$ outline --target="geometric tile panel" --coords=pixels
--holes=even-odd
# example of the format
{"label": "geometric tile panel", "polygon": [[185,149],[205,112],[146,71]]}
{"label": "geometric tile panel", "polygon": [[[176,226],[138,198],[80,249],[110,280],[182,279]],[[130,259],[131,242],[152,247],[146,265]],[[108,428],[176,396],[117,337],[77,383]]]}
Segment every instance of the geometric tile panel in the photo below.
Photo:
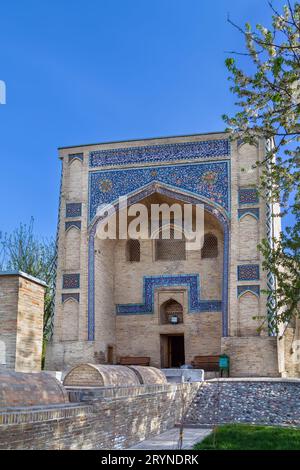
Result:
{"label": "geometric tile panel", "polygon": [[66,222],[65,223],[65,230],[67,230],[72,227],[74,227],[80,230],[81,230],[81,221],[68,221]]}
{"label": "geometric tile panel", "polygon": [[67,203],[66,206],[66,216],[67,218],[74,217],[80,217],[82,213],[82,204],[80,203]]}
{"label": "geometric tile panel", "polygon": [[237,268],[237,273],[238,281],[259,280],[260,276],[260,274],[259,265],[251,264],[247,264],[249,265],[239,265]]}
{"label": "geometric tile panel", "polygon": [[74,154],[69,154],[68,157],[68,161],[70,164],[73,160],[77,159],[81,161],[83,161],[83,153],[78,153]]}
{"label": "geometric tile panel", "polygon": [[80,274],[76,273],[77,274],[64,274],[63,277],[63,289],[73,289],[80,288]]}
{"label": "geometric tile panel", "polygon": [[200,295],[199,274],[183,274],[179,275],[166,275],[144,276],[143,281],[143,302],[140,304],[120,304],[116,305],[116,315],[129,315],[152,314],[154,311],[154,292],[156,288],[163,287],[187,287],[189,303],[189,313],[204,312],[220,312],[222,309],[222,301],[218,300],[201,300]]}
{"label": "geometric tile panel", "polygon": [[119,196],[125,196],[141,188],[154,182],[158,182],[173,188],[183,190],[198,196],[202,196],[229,211],[229,163],[228,161],[218,161],[209,163],[172,165],[156,167],[146,167],[117,170],[104,171],[98,171],[90,173],[89,187],[89,216],[91,221],[96,214],[99,205],[111,203],[117,200]]}
{"label": "geometric tile panel", "polygon": [[218,157],[226,157],[230,156],[230,143],[228,139],[220,139],[218,140],[213,140],[193,142],[134,147],[94,151],[90,152],[90,156],[89,163],[90,167],[113,166],[133,164],[164,162],[168,162],[191,159]]}
{"label": "geometric tile panel", "polygon": [[238,209],[238,219],[241,219],[244,215],[249,214],[253,215],[258,221],[259,219],[259,208],[241,208],[243,209]]}
{"label": "geometric tile panel", "polygon": [[259,202],[259,198],[258,194],[257,189],[253,188],[240,188],[239,191],[239,203],[240,205],[249,204],[256,204]]}
{"label": "geometric tile panel", "polygon": [[243,293],[247,292],[251,292],[255,294],[255,295],[259,297],[260,295],[260,286],[258,285],[245,285],[241,286],[238,286],[237,289],[237,296],[240,297]]}
{"label": "geometric tile panel", "polygon": [[78,293],[69,293],[65,294],[62,294],[62,303],[63,303],[68,300],[71,299],[75,300],[75,301],[79,302],[80,298],[80,294]]}

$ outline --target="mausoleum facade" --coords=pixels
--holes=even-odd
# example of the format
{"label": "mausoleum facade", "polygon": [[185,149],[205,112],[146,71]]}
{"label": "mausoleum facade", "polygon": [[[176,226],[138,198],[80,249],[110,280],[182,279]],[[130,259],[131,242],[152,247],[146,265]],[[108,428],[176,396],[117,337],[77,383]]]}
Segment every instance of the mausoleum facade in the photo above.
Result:
{"label": "mausoleum facade", "polygon": [[[256,245],[264,238],[271,237],[279,229],[272,218],[273,209],[257,192],[260,168],[255,163],[264,159],[268,143],[261,139],[253,146],[240,142],[231,142],[227,133],[209,134],[96,144],[59,149],[62,168],[58,233],[58,261],[53,338],[47,347],[46,368],[60,370],[83,362],[117,364],[123,356],[150,357],[150,365],[164,368],[190,364],[195,356],[229,354],[231,364],[231,376],[275,376],[279,374],[277,340],[268,330],[266,320],[264,329],[257,331],[263,318],[268,318],[266,296],[262,291],[273,284],[271,276],[262,269],[262,257]],[[111,204],[119,212],[119,196],[127,196],[128,207],[138,203],[149,207],[153,204],[203,205],[204,209],[204,235],[202,247],[197,250],[188,251],[184,240],[140,239],[101,239],[96,235],[100,220],[98,209],[102,204]]]}

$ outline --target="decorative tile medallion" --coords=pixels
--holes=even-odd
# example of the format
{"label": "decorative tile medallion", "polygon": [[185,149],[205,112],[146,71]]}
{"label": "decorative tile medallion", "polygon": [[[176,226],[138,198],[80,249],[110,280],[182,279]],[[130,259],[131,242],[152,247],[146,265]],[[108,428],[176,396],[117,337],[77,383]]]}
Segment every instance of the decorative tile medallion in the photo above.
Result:
{"label": "decorative tile medallion", "polygon": [[238,193],[239,203],[240,205],[251,204],[256,204],[259,202],[259,198],[257,189],[253,188],[240,188]]}
{"label": "decorative tile medallion", "polygon": [[204,312],[220,312],[222,309],[222,300],[201,300],[200,297],[199,274],[183,274],[181,275],[168,275],[144,276],[143,281],[143,303],[139,304],[118,304],[116,307],[116,315],[128,315],[153,314],[154,310],[154,290],[161,287],[187,287],[188,291],[189,305],[189,313]]}
{"label": "decorative tile medallion", "polygon": [[260,272],[259,265],[251,264],[247,264],[249,265],[239,265],[237,268],[237,276],[239,281],[258,280],[259,280],[260,276]]}
{"label": "decorative tile medallion", "polygon": [[66,222],[65,223],[65,229],[66,231],[72,227],[76,228],[80,230],[81,230],[81,221],[68,221]]}
{"label": "decorative tile medallion", "polygon": [[246,215],[251,215],[257,219],[258,221],[259,219],[259,208],[241,208],[243,209],[238,209],[238,218],[239,220]]}
{"label": "decorative tile medallion", "polygon": [[216,157],[230,157],[230,143],[228,139],[220,139],[218,140],[213,140],[172,144],[168,144],[148,146],[122,148],[118,149],[99,150],[90,152],[89,163],[90,167],[116,166],[120,165],[168,162],[184,160],[191,160]]}
{"label": "decorative tile medallion", "polygon": [[219,161],[211,163],[172,165],[168,166],[140,168],[134,168],[118,170],[112,170],[91,172],[89,176],[89,216],[92,221],[100,204],[108,203],[112,203],[117,200],[119,196],[128,195],[153,182],[157,182],[172,188],[182,189],[190,194],[201,196],[229,211],[229,161]]}
{"label": "decorative tile medallion", "polygon": [[99,185],[99,189],[102,193],[111,192],[113,185],[112,181],[109,179],[103,180],[101,180]]}
{"label": "decorative tile medallion", "polygon": [[68,162],[70,163],[77,159],[78,160],[82,162],[83,160],[84,154],[82,153],[76,153],[74,154],[69,154],[68,157]]}
{"label": "decorative tile medallion", "polygon": [[66,206],[66,218],[75,217],[81,217],[82,213],[82,204],[80,203],[67,203]]}
{"label": "decorative tile medallion", "polygon": [[63,277],[63,289],[69,289],[80,288],[80,274],[76,273],[77,274],[64,274]]}
{"label": "decorative tile medallion", "polygon": [[65,294],[62,294],[62,303],[63,303],[68,300],[71,299],[75,300],[75,301],[79,302],[80,298],[80,294],[78,293],[69,293]]}
{"label": "decorative tile medallion", "polygon": [[239,297],[243,294],[247,292],[251,292],[257,296],[258,298],[260,295],[260,286],[258,285],[245,285],[241,286],[237,286],[237,296]]}

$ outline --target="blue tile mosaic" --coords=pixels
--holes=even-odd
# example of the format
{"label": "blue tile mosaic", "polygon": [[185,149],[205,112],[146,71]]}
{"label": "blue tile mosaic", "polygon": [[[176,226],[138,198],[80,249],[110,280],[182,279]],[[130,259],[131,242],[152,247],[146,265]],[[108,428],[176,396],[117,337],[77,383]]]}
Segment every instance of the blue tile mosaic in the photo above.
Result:
{"label": "blue tile mosaic", "polygon": [[239,203],[240,205],[251,204],[256,204],[259,202],[259,198],[257,189],[253,188],[240,188],[239,190],[238,197]]}
{"label": "blue tile mosaic", "polygon": [[80,203],[67,203],[66,206],[66,218],[75,217],[81,217],[82,213],[82,204]]}
{"label": "blue tile mosaic", "polygon": [[65,294],[66,293],[62,294],[62,303],[63,303],[68,300],[71,299],[75,300],[75,301],[79,302],[80,298],[80,294],[78,293],[69,293]]}
{"label": "blue tile mosaic", "polygon": [[237,277],[239,281],[258,280],[259,280],[260,276],[260,272],[259,265],[253,264],[248,264],[246,265],[239,265],[237,268]]}
{"label": "blue tile mosaic", "polygon": [[115,202],[119,196],[127,195],[139,189],[152,182],[160,182],[167,186],[184,190],[190,193],[198,196],[202,196],[225,209],[229,211],[229,161],[220,161],[212,163],[171,165],[169,166],[125,169],[119,170],[97,171],[89,174],[89,216],[92,221],[100,204]]}
{"label": "blue tile mosaic", "polygon": [[76,273],[77,274],[64,274],[63,277],[63,281],[62,285],[63,289],[71,289],[80,288],[80,274]]}
{"label": "blue tile mosaic", "polygon": [[222,302],[219,300],[201,300],[200,295],[199,274],[183,274],[179,275],[168,275],[146,276],[143,277],[143,303],[139,304],[120,304],[116,305],[116,315],[130,315],[153,314],[154,310],[154,289],[161,287],[187,287],[188,291],[189,305],[189,313],[204,312],[220,312],[222,309]]}
{"label": "blue tile mosaic", "polygon": [[81,221],[68,221],[66,222],[65,223],[65,229],[66,231],[72,227],[74,227],[80,230],[81,230]]}
{"label": "blue tile mosaic", "polygon": [[228,139],[220,139],[218,140],[212,140],[193,142],[147,146],[134,147],[115,149],[92,151],[89,156],[89,164],[91,168],[95,167],[112,166],[118,165],[155,163],[185,160],[193,160],[201,158],[226,157],[230,157],[230,143]]}
{"label": "blue tile mosaic", "polygon": [[75,160],[76,160],[76,159],[81,161],[82,163],[84,155],[83,153],[76,153],[74,154],[69,154],[68,157],[68,162],[70,163]]}
{"label": "blue tile mosaic", "polygon": [[259,214],[260,216],[259,209],[260,208],[241,208],[243,209],[238,209],[238,218],[239,220],[246,215],[250,215],[254,216],[258,221],[259,219]]}
{"label": "blue tile mosaic", "polygon": [[247,292],[251,292],[257,296],[258,298],[260,295],[260,286],[258,285],[245,285],[241,286],[237,286],[237,296],[239,297],[245,293]]}

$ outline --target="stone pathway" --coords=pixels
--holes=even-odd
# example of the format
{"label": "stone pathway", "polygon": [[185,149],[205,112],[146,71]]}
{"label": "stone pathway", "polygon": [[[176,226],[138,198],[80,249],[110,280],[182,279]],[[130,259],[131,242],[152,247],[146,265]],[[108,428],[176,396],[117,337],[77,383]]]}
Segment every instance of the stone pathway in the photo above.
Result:
{"label": "stone pathway", "polygon": [[[145,440],[137,444],[129,449],[127,450],[174,450],[178,449],[179,428],[173,428],[154,437],[150,439]],[[202,441],[212,430],[208,428],[184,428],[183,443],[182,449],[192,449],[194,445],[198,442]]]}

